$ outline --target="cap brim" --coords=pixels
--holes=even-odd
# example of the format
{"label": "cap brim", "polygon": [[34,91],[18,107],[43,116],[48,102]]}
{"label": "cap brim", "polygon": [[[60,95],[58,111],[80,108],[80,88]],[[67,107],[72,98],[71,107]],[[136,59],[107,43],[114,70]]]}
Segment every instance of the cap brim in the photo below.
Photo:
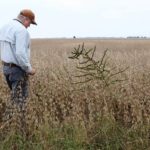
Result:
{"label": "cap brim", "polygon": [[33,21],[30,23],[36,25],[38,24],[34,21]]}

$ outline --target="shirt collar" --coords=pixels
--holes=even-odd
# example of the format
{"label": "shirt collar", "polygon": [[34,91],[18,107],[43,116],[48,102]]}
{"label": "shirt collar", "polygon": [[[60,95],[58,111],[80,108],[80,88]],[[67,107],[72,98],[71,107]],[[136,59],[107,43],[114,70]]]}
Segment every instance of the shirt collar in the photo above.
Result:
{"label": "shirt collar", "polygon": [[18,19],[12,19],[17,21],[20,22],[23,26],[23,23]]}

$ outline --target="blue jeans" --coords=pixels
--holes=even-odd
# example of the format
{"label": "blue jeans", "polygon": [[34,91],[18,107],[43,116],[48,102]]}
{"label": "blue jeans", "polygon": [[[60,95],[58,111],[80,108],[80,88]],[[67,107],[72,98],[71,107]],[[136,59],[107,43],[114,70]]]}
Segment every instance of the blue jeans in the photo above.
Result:
{"label": "blue jeans", "polygon": [[22,68],[15,66],[17,67],[3,66],[3,72],[6,79],[8,85],[11,91],[11,98],[13,102],[18,103],[23,102],[23,104],[28,96],[28,76],[25,71],[21,69]]}

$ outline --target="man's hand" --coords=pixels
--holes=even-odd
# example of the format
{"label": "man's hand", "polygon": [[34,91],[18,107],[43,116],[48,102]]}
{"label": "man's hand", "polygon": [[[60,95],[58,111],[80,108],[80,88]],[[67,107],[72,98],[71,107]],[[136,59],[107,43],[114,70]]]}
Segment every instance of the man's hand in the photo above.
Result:
{"label": "man's hand", "polygon": [[34,75],[36,71],[34,70],[36,69],[32,69],[30,72],[27,73],[30,75]]}

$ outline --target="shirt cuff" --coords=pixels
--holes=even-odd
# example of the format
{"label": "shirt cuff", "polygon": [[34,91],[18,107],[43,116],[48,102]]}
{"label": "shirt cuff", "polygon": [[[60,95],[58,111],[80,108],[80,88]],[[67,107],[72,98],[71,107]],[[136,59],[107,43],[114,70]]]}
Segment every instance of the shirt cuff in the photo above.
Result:
{"label": "shirt cuff", "polygon": [[32,71],[32,67],[30,66],[28,66],[26,72],[28,73]]}
{"label": "shirt cuff", "polygon": [[31,72],[32,70],[32,69],[31,65],[27,66],[21,66],[22,69],[27,73]]}

